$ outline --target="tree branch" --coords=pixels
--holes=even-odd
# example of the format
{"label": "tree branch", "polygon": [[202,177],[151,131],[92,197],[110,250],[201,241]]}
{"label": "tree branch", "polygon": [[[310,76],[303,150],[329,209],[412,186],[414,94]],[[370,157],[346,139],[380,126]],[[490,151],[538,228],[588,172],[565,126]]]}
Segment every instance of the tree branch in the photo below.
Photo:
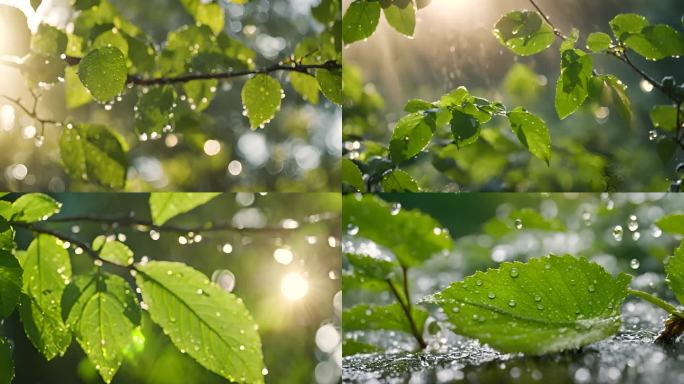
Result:
{"label": "tree branch", "polygon": [[[168,224],[158,225],[154,224],[151,220],[143,219],[138,219],[134,217],[109,217],[89,215],[82,215],[59,218],[52,218],[47,221],[51,223],[80,222],[89,222],[130,227],[144,227],[150,230],[179,233],[186,233],[218,232],[223,231],[227,232],[248,233],[279,234],[290,233],[299,229],[299,225],[291,227],[238,227],[228,223],[212,222],[207,225],[192,227],[180,226]],[[306,217],[297,223],[312,224],[328,221],[333,221],[339,219],[338,215],[331,212],[327,212]]]}
{"label": "tree branch", "polygon": [[549,16],[544,13],[536,2],[535,0],[529,0],[532,5],[539,13],[544,19],[549,26],[553,29],[554,34],[563,40],[568,40],[568,37],[561,32],[551,21],[549,17]]}
{"label": "tree branch", "polygon": [[20,222],[10,222],[10,225],[14,227],[21,228],[31,231],[37,234],[44,234],[53,236],[63,241],[74,245],[79,248],[81,248],[84,252],[95,260],[97,265],[107,264],[122,268],[129,270],[134,270],[135,266],[124,266],[113,263],[100,257],[98,252],[93,249],[86,243],[75,238],[47,228],[35,227],[34,225]]}

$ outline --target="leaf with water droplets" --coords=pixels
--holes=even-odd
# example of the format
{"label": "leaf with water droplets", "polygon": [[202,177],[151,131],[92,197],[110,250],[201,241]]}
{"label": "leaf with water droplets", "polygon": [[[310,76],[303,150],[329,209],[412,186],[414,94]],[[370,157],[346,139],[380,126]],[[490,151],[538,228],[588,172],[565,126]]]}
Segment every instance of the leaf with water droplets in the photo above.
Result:
{"label": "leaf with water droplets", "polygon": [[149,198],[149,202],[152,220],[155,225],[161,225],[176,216],[189,211],[197,207],[206,203],[221,194],[219,193],[152,193]]}
{"label": "leaf with water droplets", "polygon": [[84,124],[73,125],[69,124],[66,129],[62,130],[59,142],[60,154],[67,173],[73,178],[98,184],[114,189],[122,189],[125,185],[128,162],[126,158],[127,145],[118,134],[104,126]]}
{"label": "leaf with water droplets", "polygon": [[11,349],[9,344],[4,338],[0,337],[0,384],[11,384],[14,377],[14,366]]}
{"label": "leaf with water droplets", "polygon": [[375,32],[379,22],[381,10],[381,6],[379,2],[375,2],[363,0],[356,0],[350,4],[343,17],[342,23],[343,27],[342,36],[345,44],[350,44],[354,42],[368,38]]}
{"label": "leaf with water droplets", "polygon": [[680,303],[684,305],[684,240],[675,251],[673,256],[669,257],[665,266],[665,270],[670,287]]}
{"label": "leaf with water droplets", "polygon": [[132,250],[125,244],[116,240],[108,238],[107,236],[102,235],[97,237],[93,240],[92,247],[99,255],[99,257],[116,265],[127,266],[132,264],[134,260],[133,258],[134,254]]}
{"label": "leaf with water droplets", "polygon": [[555,103],[556,110],[560,119],[564,119],[578,110],[584,103],[589,94],[589,89],[590,79],[592,78],[593,62],[591,57],[580,50],[576,49],[569,49],[562,52],[561,67],[561,72],[556,86]]}
{"label": "leaf with water droplets", "polygon": [[20,196],[12,205],[12,212],[11,221],[31,223],[44,220],[59,212],[61,204],[46,194],[38,193],[31,193]]}
{"label": "leaf with water droplets", "polygon": [[[651,121],[654,127],[660,129],[667,131],[674,131],[677,125],[677,118],[676,107],[671,105],[656,105],[651,109],[650,114]],[[680,120],[684,122],[684,110],[680,110]]]}
{"label": "leaf with water droplets", "polygon": [[260,338],[256,330],[256,324],[241,299],[210,282],[204,274],[184,264],[175,262],[150,262],[144,265],[138,265],[137,283],[142,292],[143,300],[147,304],[152,320],[163,328],[178,349],[185,352],[206,368],[230,380],[238,382],[263,383],[263,360]]}
{"label": "leaf with water droplets", "polygon": [[[394,303],[389,305],[378,306],[363,304],[358,305],[343,311],[343,322],[345,331],[364,330],[380,330],[399,331],[407,333],[412,333],[411,326],[404,312],[399,303]],[[422,335],[422,329],[428,314],[425,310],[413,307],[412,314],[417,327],[417,331]]]}
{"label": "leaf with water droplets", "polygon": [[176,92],[172,86],[162,86],[153,88],[145,92],[141,92],[138,98],[134,114],[135,122],[135,128],[137,135],[142,135],[146,138],[159,138],[166,129],[171,127],[172,122],[176,105]]}
{"label": "leaf with water droplets", "polygon": [[600,32],[592,33],[587,37],[586,45],[588,49],[593,52],[596,53],[608,50],[612,43],[611,37],[607,34]]}
{"label": "leaf with water droplets", "polygon": [[655,223],[662,231],[675,234],[679,234],[684,235],[684,214],[673,214],[662,217]]}
{"label": "leaf with water droplets", "polygon": [[383,175],[381,182],[382,190],[384,192],[420,192],[420,187],[416,181],[406,172],[399,169],[395,169]]}
{"label": "leaf with water droplets", "polygon": [[385,247],[392,252],[400,263],[406,266],[415,266],[421,264],[438,252],[452,249],[453,243],[450,236],[435,219],[419,211],[402,209],[398,212],[393,211],[392,206],[376,196],[368,195],[362,197],[352,196],[346,196],[343,201],[343,222],[350,234],[365,238]]}
{"label": "leaf with water droplets", "polygon": [[397,4],[393,4],[383,9],[385,17],[389,25],[399,32],[407,36],[413,36],[414,34],[416,23],[416,11],[413,2],[411,1],[402,8]]}
{"label": "leaf with water droplets", "polygon": [[308,74],[297,72],[291,72],[288,76],[290,82],[294,90],[299,94],[306,100],[313,104],[317,104],[319,101],[319,84],[316,78]]}
{"label": "leaf with water droplets", "polygon": [[21,267],[15,257],[9,252],[5,250],[0,250],[0,320],[10,315],[14,309],[18,301],[22,285],[22,276],[23,272]]}
{"label": "leaf with water droplets", "polygon": [[247,81],[243,87],[241,93],[243,106],[245,114],[249,119],[250,123],[252,129],[263,128],[265,124],[271,121],[280,108],[283,91],[279,82],[272,77],[264,74],[258,74]]}
{"label": "leaf with water droplets", "polygon": [[98,371],[105,382],[109,384],[123,361],[124,351],[132,345],[136,328],[140,323],[140,309],[136,298],[127,281],[118,276],[103,272],[99,269],[89,274],[76,276],[72,282],[66,287],[61,303],[62,313],[67,325],[76,337],[83,350]]}
{"label": "leaf with water droplets", "polygon": [[317,69],[316,72],[316,79],[318,82],[320,89],[324,96],[334,103],[340,105],[343,103],[342,86],[342,72],[338,70]]}
{"label": "leaf with water droplets", "polygon": [[499,39],[500,43],[515,53],[522,56],[527,56],[536,54],[548,48],[555,40],[555,36],[551,27],[545,23],[538,12],[530,11],[514,11],[507,14],[500,19],[495,26],[494,35]]}
{"label": "leaf with water droplets", "polygon": [[189,13],[193,16],[198,24],[208,26],[216,34],[222,31],[225,23],[225,12],[221,5],[216,2],[203,0],[181,0],[181,2],[187,11]]}
{"label": "leaf with water droplets", "polygon": [[546,124],[541,118],[518,107],[513,111],[508,114],[509,122],[513,131],[516,135],[521,143],[528,149],[531,154],[549,164],[551,156],[551,140],[548,128]]}
{"label": "leaf with water droplets", "polygon": [[363,354],[379,352],[381,351],[380,348],[370,344],[364,343],[351,339],[345,339],[343,343],[342,352],[343,350],[343,356],[349,356],[357,354]]}
{"label": "leaf with water droplets", "polygon": [[32,241],[24,257],[20,259],[23,269],[23,290],[25,294],[21,295],[19,310],[26,334],[36,348],[49,360],[64,353],[71,342],[71,335],[62,319],[60,305],[62,294],[71,276],[71,265],[67,250],[63,248],[61,241],[50,235],[40,234]]}
{"label": "leaf with water droplets", "polygon": [[502,263],[499,268],[476,273],[434,295],[425,298],[424,302],[434,303],[443,308],[455,333],[475,338],[503,352],[521,352],[536,355],[577,348],[606,338],[618,332],[621,323],[620,308],[627,294],[627,287],[632,277],[623,273],[614,278],[600,266],[585,259],[566,255],[535,258],[525,263]]}
{"label": "leaf with water droplets", "polygon": [[678,57],[684,54],[684,36],[672,26],[664,24],[650,25],[642,29],[639,33],[631,35],[624,40],[625,45],[644,58],[651,60],[660,60],[669,57]]}
{"label": "leaf with water droplets", "polygon": [[394,270],[398,267],[397,263],[386,256],[380,255],[372,255],[360,253],[346,253],[345,256],[350,265],[353,269],[354,275],[381,281],[386,284],[385,280],[394,274]]}
{"label": "leaf with water droplets", "polygon": [[83,84],[90,92],[95,99],[104,102],[112,100],[123,91],[127,78],[127,73],[126,60],[124,55],[118,48],[112,47],[104,47],[90,52],[80,61],[78,75]]}
{"label": "leaf with water droplets", "polygon": [[354,188],[355,190],[360,192],[365,191],[365,185],[362,174],[360,170],[356,164],[351,160],[347,158],[342,158],[342,183]]}
{"label": "leaf with water droplets", "polygon": [[431,140],[436,129],[436,122],[435,113],[429,112],[417,112],[407,115],[398,121],[391,138],[390,145],[390,153],[392,161],[397,164],[414,157],[421,153],[427,147]]}

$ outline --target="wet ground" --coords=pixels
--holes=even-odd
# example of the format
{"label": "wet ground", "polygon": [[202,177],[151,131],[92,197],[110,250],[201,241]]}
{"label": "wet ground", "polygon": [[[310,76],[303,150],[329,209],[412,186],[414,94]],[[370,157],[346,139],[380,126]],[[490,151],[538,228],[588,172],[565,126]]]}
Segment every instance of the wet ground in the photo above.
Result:
{"label": "wet ground", "polygon": [[[392,340],[387,353],[381,353],[349,356],[344,358],[343,382],[374,383],[449,383],[453,382],[488,383],[617,383],[662,384],[684,383],[684,342],[680,341],[671,345],[661,345],[652,343],[659,333],[666,316],[665,312],[641,301],[629,299],[623,307],[623,324],[621,332],[612,338],[587,346],[580,350],[537,357],[531,357],[518,354],[501,354],[486,346],[482,346],[476,341],[441,331],[433,337],[429,351],[413,353],[400,351],[410,345],[410,339],[403,339],[398,335],[374,335],[378,339]],[[355,337],[358,335],[350,334],[345,337]]]}

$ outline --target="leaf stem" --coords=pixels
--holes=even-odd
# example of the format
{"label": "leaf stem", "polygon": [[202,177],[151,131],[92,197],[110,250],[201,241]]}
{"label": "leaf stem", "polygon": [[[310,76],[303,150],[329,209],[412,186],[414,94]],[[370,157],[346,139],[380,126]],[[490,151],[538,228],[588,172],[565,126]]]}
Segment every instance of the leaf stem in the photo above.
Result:
{"label": "leaf stem", "polygon": [[627,289],[627,293],[647,301],[656,306],[657,306],[671,314],[679,317],[684,319],[684,313],[680,312],[676,307],[657,297],[653,295],[646,292],[641,291],[632,289]]}
{"label": "leaf stem", "polygon": [[415,339],[421,348],[421,349],[425,349],[427,346],[427,344],[419,331],[412,314],[411,306],[411,302],[408,289],[407,276],[407,271],[406,267],[402,266],[402,269],[404,277],[404,283],[403,283],[405,295],[406,303],[402,299],[402,295],[391,279],[386,279],[393,294],[394,294],[406,316],[408,321],[411,328],[411,331]]}

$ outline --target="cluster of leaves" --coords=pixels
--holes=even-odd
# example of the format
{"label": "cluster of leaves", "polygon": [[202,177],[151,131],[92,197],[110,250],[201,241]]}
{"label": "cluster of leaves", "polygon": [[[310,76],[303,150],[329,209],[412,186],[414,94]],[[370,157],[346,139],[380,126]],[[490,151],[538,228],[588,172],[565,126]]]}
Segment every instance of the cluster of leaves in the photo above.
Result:
{"label": "cluster of leaves", "polygon": [[[95,101],[104,105],[120,101],[129,88],[137,87],[134,114],[134,130],[141,141],[161,139],[166,133],[192,134],[201,128],[202,111],[209,107],[215,96],[219,82],[237,77],[249,77],[241,89],[243,112],[253,129],[262,128],[275,117],[285,95],[281,82],[270,74],[285,70],[294,90],[311,104],[319,103],[321,93],[334,103],[341,103],[341,41],[337,32],[341,28],[339,0],[323,0],[311,13],[324,27],[319,35],[306,38],[297,44],[290,57],[268,67],[257,68],[255,51],[224,32],[224,10],[217,1],[179,0],[196,23],[169,32],[163,45],[159,47],[140,28],[126,20],[107,0],[72,0],[74,9],[73,30],[67,32],[47,24],[40,25],[24,51],[12,52],[23,58],[20,67],[29,87],[37,93],[43,88],[59,82],[65,82],[67,108],[74,109]],[[114,189],[125,188],[128,146],[123,138],[109,127],[79,122],[52,122],[33,115],[38,122],[66,126],[60,137],[60,152],[65,169],[72,178]],[[26,24],[18,26],[17,36],[30,35]],[[249,0],[232,0],[239,5]]]}
{"label": "cluster of leaves", "polygon": [[[0,318],[5,318],[17,309],[29,340],[47,360],[62,356],[75,338],[104,381],[111,382],[127,353],[144,348],[144,338],[140,326],[142,308],[148,310],[152,321],[159,325],[182,353],[186,353],[207,369],[232,381],[256,383],[263,382],[263,359],[257,326],[241,299],[221,288],[200,272],[182,263],[159,261],[143,261],[134,264],[135,254],[128,246],[112,237],[99,236],[92,240],[92,246],[73,244],[41,224],[60,211],[61,204],[47,195],[34,193],[19,196],[15,201],[0,200]],[[218,194],[173,194],[151,194],[149,201],[152,222],[159,225],[214,198]],[[12,358],[5,339],[0,339],[0,382],[9,383],[14,375]],[[75,254],[89,253],[95,260],[93,269],[83,273],[73,274],[69,255],[72,249]],[[15,229],[34,231],[36,235],[26,250],[18,250],[14,241]],[[112,270],[129,272],[134,281],[130,282],[123,275],[112,272],[103,265],[112,266]]]}
{"label": "cluster of leaves", "polygon": [[[530,153],[548,164],[551,157],[551,139],[547,125],[542,119],[520,107],[509,110],[501,103],[470,95],[466,87],[459,87],[433,103],[419,99],[409,100],[404,109],[408,114],[397,122],[386,154],[390,158],[383,162],[387,167],[374,169],[375,173],[365,172],[368,176],[365,184],[360,167],[369,170],[369,165],[356,160],[356,163],[346,157],[343,161],[343,183],[361,192],[366,191],[366,182],[369,190],[374,190],[377,184],[384,192],[418,192],[420,188],[417,182],[406,172],[398,168],[402,163],[419,155],[427,148],[436,135],[442,142],[449,140],[442,147],[453,145],[458,149],[474,143],[480,138],[483,126],[495,117],[503,117],[507,119],[513,132],[520,142]],[[450,128],[448,132],[444,132],[446,127]]]}
{"label": "cluster of leaves", "polygon": [[[574,28],[568,37],[555,28],[548,17],[539,11],[512,11],[502,17],[494,26],[493,33],[501,45],[520,56],[535,55],[549,48],[558,38],[562,40],[560,47],[561,71],[555,87],[555,107],[558,117],[562,120],[575,113],[590,99],[604,105],[613,105],[627,124],[631,124],[633,111],[625,84],[612,74],[599,74],[594,68],[592,54],[607,54],[622,61],[671,100],[671,105],[657,105],[651,110],[652,129],[648,137],[657,138],[657,152],[664,164],[673,159],[678,148],[684,148],[684,110],[684,84],[680,84],[670,75],[657,82],[635,65],[627,54],[633,52],[650,61],[681,57],[684,52],[684,36],[672,26],[664,24],[651,25],[643,16],[635,14],[619,14],[609,24],[613,36],[600,32],[590,34],[585,41],[588,52],[576,46],[580,38],[580,32]],[[518,139],[535,156],[549,162],[551,151],[551,143],[546,125],[537,117],[519,109],[508,111],[500,104],[473,98],[465,98],[465,104],[452,106],[461,108],[460,113],[453,114],[450,121],[439,120],[439,116],[423,118],[411,114],[398,122],[387,150],[379,143],[369,150],[373,153],[363,159],[348,156],[343,165],[343,180],[347,191],[419,191],[418,183],[405,171],[398,169],[401,161],[410,160],[424,152],[432,136],[427,128],[432,127],[438,138],[447,139],[438,132],[440,124],[450,123],[454,137],[453,143],[439,143],[431,149],[433,164],[438,171],[450,176],[461,168],[460,161],[466,163],[473,158],[464,147],[482,137],[487,145],[478,149],[490,152],[510,151],[501,136],[489,131],[480,132],[480,126],[496,115],[507,116]],[[425,2],[403,1],[370,1],[358,0],[351,3],[343,19],[343,40],[348,44],[370,37],[376,29],[381,10],[390,25],[408,37],[414,34],[416,9],[426,6]],[[445,107],[440,102],[431,104],[412,99],[406,106],[407,112],[429,115],[428,111]],[[574,152],[564,143],[554,143],[561,152]],[[391,149],[396,148],[414,148],[402,155]],[[671,189],[680,190],[681,181],[674,181]],[[484,168],[501,169],[497,162]],[[346,140],[353,140],[355,136],[345,132]],[[407,139],[406,143],[399,145],[397,139]],[[348,151],[355,155],[359,151]],[[363,138],[362,131],[357,137]]]}
{"label": "cluster of leaves", "polygon": [[[623,273],[614,277],[596,263],[570,255],[531,258],[528,262],[503,262],[498,268],[476,273],[420,300],[417,306],[413,304],[409,288],[408,270],[419,266],[441,251],[452,249],[452,240],[433,218],[421,212],[400,209],[372,196],[347,196],[343,204],[344,221],[348,229],[348,234],[369,240],[383,247],[388,253],[373,253],[371,247],[360,247],[344,255],[343,287],[345,293],[358,289],[376,293],[391,292],[394,302],[387,305],[359,305],[343,310],[344,331],[394,331],[413,335],[420,347],[425,348],[427,344],[423,338],[425,334],[434,334],[441,329],[440,323],[430,320],[430,308],[439,307],[442,318],[452,332],[479,340],[502,352],[519,352],[536,355],[574,349],[610,337],[619,331],[621,323],[620,308],[629,293],[667,310],[671,314],[659,339],[671,342],[681,334],[684,314],[672,305],[650,294],[628,288],[632,276]],[[562,223],[545,219],[536,212],[526,209],[510,213],[510,224],[495,218],[484,226],[487,232],[496,233],[519,229],[519,224],[524,220],[526,227],[542,230],[562,230]],[[680,303],[684,303],[684,241],[666,261],[665,270],[670,287]],[[662,218],[656,223],[663,231],[684,235],[684,215],[674,214]],[[344,355],[375,352],[379,347],[362,342],[351,336],[344,340]],[[403,293],[396,289],[398,280],[404,288]]]}

